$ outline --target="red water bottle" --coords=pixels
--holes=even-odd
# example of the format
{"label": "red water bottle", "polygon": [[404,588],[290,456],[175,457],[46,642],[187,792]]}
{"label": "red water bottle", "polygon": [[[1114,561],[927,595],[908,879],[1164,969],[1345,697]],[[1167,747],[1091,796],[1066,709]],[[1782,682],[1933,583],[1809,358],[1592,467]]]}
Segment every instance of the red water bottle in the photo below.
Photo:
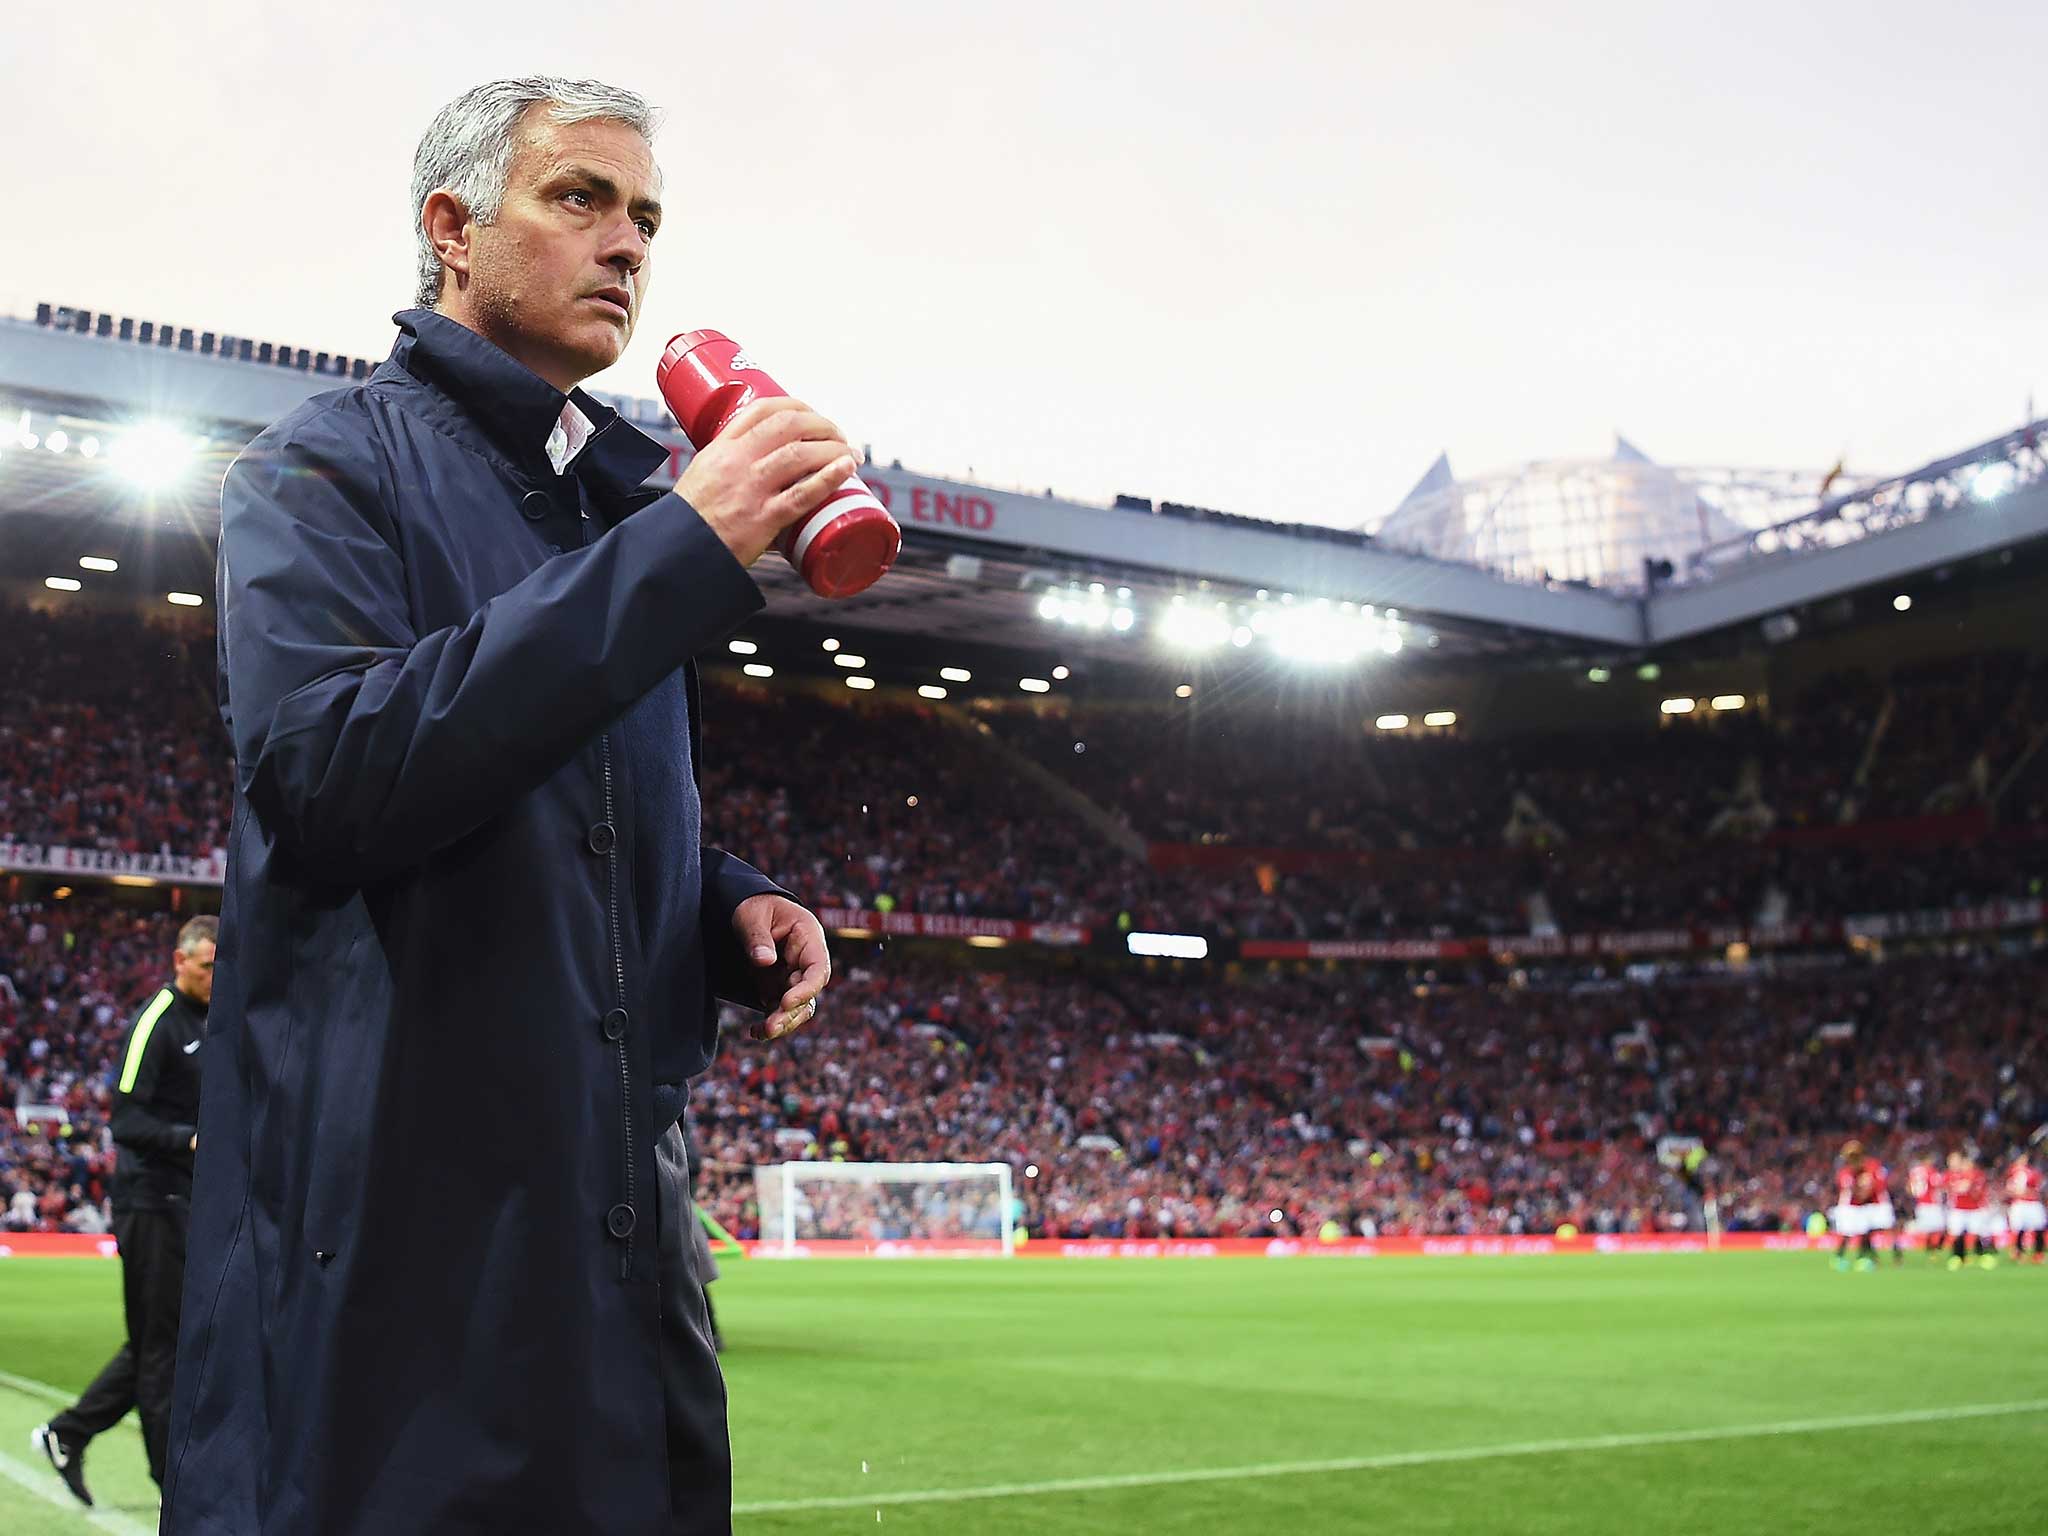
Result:
{"label": "red water bottle", "polygon": [[[848,597],[864,590],[889,570],[901,548],[901,528],[858,476],[850,476],[814,513],[785,529],[774,544],[815,593],[828,598]],[[716,330],[695,330],[673,337],[657,369],[657,386],[681,429],[696,449],[701,450],[753,399],[787,394],[731,340]]]}

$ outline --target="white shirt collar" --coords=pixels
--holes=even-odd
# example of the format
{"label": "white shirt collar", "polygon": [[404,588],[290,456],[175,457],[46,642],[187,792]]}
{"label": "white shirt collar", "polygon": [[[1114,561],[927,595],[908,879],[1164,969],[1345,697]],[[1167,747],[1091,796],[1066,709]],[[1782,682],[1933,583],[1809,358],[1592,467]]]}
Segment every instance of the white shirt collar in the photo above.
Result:
{"label": "white shirt collar", "polygon": [[572,400],[567,400],[546,441],[546,451],[555,473],[562,475],[587,444],[593,433],[593,425]]}

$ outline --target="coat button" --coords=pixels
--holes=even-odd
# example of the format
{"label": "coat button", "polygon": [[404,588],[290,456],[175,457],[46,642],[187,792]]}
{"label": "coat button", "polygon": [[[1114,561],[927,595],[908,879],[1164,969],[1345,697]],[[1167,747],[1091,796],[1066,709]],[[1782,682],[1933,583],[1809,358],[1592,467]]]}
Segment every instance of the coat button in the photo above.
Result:
{"label": "coat button", "polygon": [[599,822],[589,829],[587,840],[588,846],[593,853],[601,855],[610,853],[616,845],[616,829],[608,822]]}
{"label": "coat button", "polygon": [[620,1203],[610,1208],[606,1217],[606,1227],[612,1236],[622,1239],[631,1236],[636,1224],[636,1215],[632,1205]]}
{"label": "coat button", "polygon": [[614,1042],[618,1041],[626,1035],[629,1019],[628,1011],[623,1008],[614,1008],[604,1015],[601,1022],[602,1031],[605,1039]]}
{"label": "coat button", "polygon": [[523,517],[529,521],[541,521],[554,510],[553,500],[546,493],[539,491],[529,491],[521,498],[521,512]]}

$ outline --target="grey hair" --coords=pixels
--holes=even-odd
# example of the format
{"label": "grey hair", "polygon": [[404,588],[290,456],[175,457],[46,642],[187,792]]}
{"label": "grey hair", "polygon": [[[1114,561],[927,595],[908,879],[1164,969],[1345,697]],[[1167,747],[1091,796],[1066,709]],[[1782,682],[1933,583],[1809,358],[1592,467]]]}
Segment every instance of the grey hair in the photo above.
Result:
{"label": "grey hair", "polygon": [[491,225],[499,217],[524,115],[534,106],[547,105],[551,120],[562,126],[591,120],[617,120],[634,129],[651,144],[659,128],[660,114],[642,96],[595,81],[536,76],[487,83],[469,90],[444,107],[426,130],[416,151],[412,184],[412,219],[418,254],[416,302],[420,308],[433,308],[439,296],[444,267],[423,226],[424,202],[434,191],[444,189],[454,195],[480,224]]}
{"label": "grey hair", "polygon": [[180,954],[195,954],[202,943],[217,942],[218,932],[218,918],[211,914],[203,914],[186,921],[177,935],[176,948]]}

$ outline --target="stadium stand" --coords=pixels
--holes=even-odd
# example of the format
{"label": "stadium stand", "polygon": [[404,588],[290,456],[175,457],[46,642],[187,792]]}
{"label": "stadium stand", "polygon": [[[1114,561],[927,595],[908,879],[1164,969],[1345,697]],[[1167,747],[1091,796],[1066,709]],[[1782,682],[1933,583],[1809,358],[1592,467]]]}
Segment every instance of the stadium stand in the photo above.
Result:
{"label": "stadium stand", "polygon": [[[1711,1196],[1724,1226],[1785,1227],[1825,1202],[1828,1154],[1849,1131],[1900,1153],[1918,1136],[1996,1140],[2048,1117],[2048,1058],[2034,1023],[2043,962],[2026,939],[1989,937],[1885,958],[1834,942],[1758,969],[1704,955],[1622,973],[1600,959],[1469,958],[1439,965],[1117,965],[1101,948],[980,955],[923,942],[845,940],[829,1025],[768,1047],[737,1046],[696,1091],[707,1206],[743,1237],[756,1231],[751,1169],[790,1157],[1011,1162],[1037,1235],[1519,1233],[1571,1222],[1593,1232],[1699,1227]],[[1786,708],[1596,736],[1394,737],[1295,722],[1179,736],[1142,708],[966,713],[884,694],[844,699],[721,679],[712,686],[708,835],[743,850],[817,908],[1206,932],[1236,939],[1477,935],[1622,928],[1964,908],[2041,896],[2040,672],[2021,656],[1994,654],[1823,679]],[[229,762],[208,691],[213,641],[204,622],[153,626],[121,611],[0,609],[13,678],[0,737],[0,840],[125,852],[212,853],[225,838]],[[104,1229],[107,1078],[129,1008],[155,982],[176,923],[164,894],[13,878],[0,920],[0,1220],[15,1229]],[[1008,754],[1027,755],[1102,807],[1083,818]],[[1994,837],[1971,812],[2014,771],[2017,795]],[[1692,1171],[1657,1156],[1664,1137],[1699,1137],[1711,1155]],[[1149,859],[1101,831],[1105,821],[1154,839]],[[1277,870],[1287,849],[1340,857]],[[1161,845],[1226,855],[1177,865]]]}

